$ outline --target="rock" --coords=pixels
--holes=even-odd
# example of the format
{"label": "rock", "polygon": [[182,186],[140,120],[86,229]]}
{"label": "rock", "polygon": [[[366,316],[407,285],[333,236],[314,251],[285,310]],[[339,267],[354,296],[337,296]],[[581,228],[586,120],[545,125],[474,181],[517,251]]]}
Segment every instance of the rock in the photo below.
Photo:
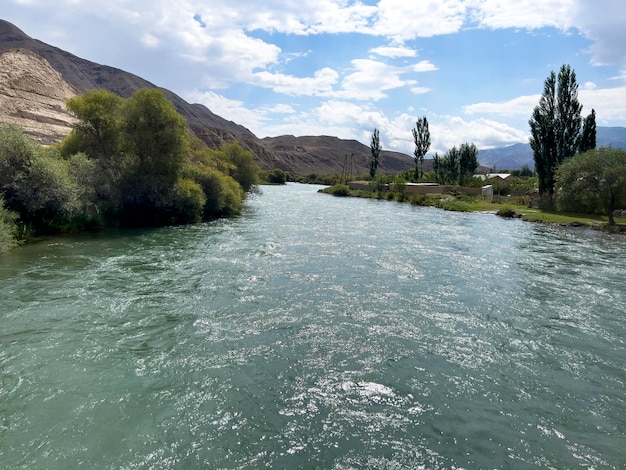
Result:
{"label": "rock", "polygon": [[65,110],[65,102],[78,94],[45,59],[29,51],[20,49],[0,51],[0,123],[7,123],[16,124],[23,128],[26,133],[44,145],[48,145],[59,141],[68,135],[77,120]]}

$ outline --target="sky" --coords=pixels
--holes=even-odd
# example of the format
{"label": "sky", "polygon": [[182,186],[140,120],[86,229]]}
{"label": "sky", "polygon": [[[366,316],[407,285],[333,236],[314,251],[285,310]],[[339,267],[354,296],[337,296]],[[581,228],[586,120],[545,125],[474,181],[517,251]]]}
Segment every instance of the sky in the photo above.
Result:
{"label": "sky", "polygon": [[30,36],[91,61],[125,70],[170,90],[190,102],[203,104],[217,114],[246,127],[259,137],[286,135],[332,135],[369,144],[374,129],[379,129],[382,148],[412,154],[415,147],[411,131],[419,117],[427,116],[432,142],[429,155],[469,142],[484,150],[529,141],[529,119],[540,98],[546,76],[568,63],[576,73],[584,117],[595,108],[598,126],[626,126],[626,2],[622,0],[200,0],[3,0],[0,18],[8,20]]}

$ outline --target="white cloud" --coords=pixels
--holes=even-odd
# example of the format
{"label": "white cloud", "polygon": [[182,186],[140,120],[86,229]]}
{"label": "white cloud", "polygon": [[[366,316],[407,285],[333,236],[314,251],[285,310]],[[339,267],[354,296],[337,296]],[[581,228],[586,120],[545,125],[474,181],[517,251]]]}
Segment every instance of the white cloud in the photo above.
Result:
{"label": "white cloud", "polygon": [[565,30],[573,26],[573,16],[577,3],[581,0],[544,0],[540,1],[532,0],[480,0],[475,3],[475,7],[471,12],[472,17],[479,25],[493,29],[512,28],[520,28],[535,29],[545,27],[554,27]]}
{"label": "white cloud", "polygon": [[415,50],[402,46],[382,46],[374,48],[369,51],[380,56],[392,58],[407,57],[414,57],[418,54]]}
{"label": "white cloud", "polygon": [[196,90],[184,94],[184,98],[189,102],[202,104],[208,108],[214,113],[225,119],[235,122],[249,129],[255,134],[262,129],[265,118],[265,114],[247,108],[242,101],[229,99],[212,91],[205,91],[203,92]]}
{"label": "white cloud", "polygon": [[593,42],[587,52],[591,54],[592,64],[603,65],[615,63],[624,63],[626,59],[626,10],[623,0],[604,0],[600,3],[587,0],[546,0],[539,2],[535,0],[477,0],[471,13],[473,18],[481,26],[493,29],[512,28],[538,29],[544,27],[552,27],[565,31],[577,30]]}
{"label": "white cloud", "polygon": [[404,68],[396,67],[388,65],[382,62],[366,59],[356,59],[352,61],[355,71],[346,76],[342,83],[342,91],[334,94],[343,98],[349,98],[363,100],[378,100],[386,97],[385,91],[388,90],[414,84],[416,81],[408,80],[404,80],[400,77],[408,71]]}
{"label": "white cloud", "polygon": [[430,92],[430,88],[424,87],[413,87],[412,86],[411,91],[413,94],[425,94],[429,92]]}
{"label": "white cloud", "polygon": [[592,55],[592,62],[597,65],[617,63],[626,64],[626,27],[626,6],[622,0],[604,0],[600,2],[593,2],[582,0],[577,0],[573,23],[588,38],[594,41],[589,51]]}
{"label": "white cloud", "polygon": [[156,37],[151,34],[144,34],[142,38],[142,42],[148,47],[152,48],[157,47],[160,45],[160,41]]}
{"label": "white cloud", "polygon": [[[368,32],[371,17],[376,13],[376,7],[366,5],[360,2],[352,2],[325,0],[283,1],[269,1],[261,2],[251,1],[242,8],[250,13],[246,17],[246,30],[259,30],[289,34],[304,35],[310,35],[327,33],[331,34],[361,32]],[[238,2],[239,8],[242,2]]]}
{"label": "white cloud", "polygon": [[466,142],[473,143],[480,149],[489,148],[528,141],[527,132],[523,132],[502,122],[481,118],[469,121],[457,116],[443,115],[445,116],[436,116],[429,120],[431,136],[433,136],[432,152],[444,153],[452,147]]}
{"label": "white cloud", "polygon": [[597,86],[595,83],[588,81],[582,85],[582,89],[587,90],[594,90],[598,87]]}
{"label": "white cloud", "polygon": [[454,33],[460,30],[463,25],[467,8],[463,0],[449,0],[445,1],[433,0],[422,0],[418,2],[411,2],[404,0],[380,0],[373,29],[374,33],[381,36],[388,37],[400,43],[419,37],[431,37],[437,35]]}
{"label": "white cloud", "polygon": [[333,91],[333,85],[337,83],[339,76],[337,72],[330,68],[324,68],[315,72],[313,77],[304,77],[304,78],[278,73],[273,73],[266,71],[257,72],[252,74],[250,80],[254,84],[266,88],[270,88],[275,92],[293,96],[312,96],[328,94]]}
{"label": "white cloud", "polygon": [[430,61],[424,60],[418,63],[411,66],[411,70],[415,72],[429,72],[438,70],[438,67],[433,64]]}
{"label": "white cloud", "polygon": [[[595,84],[587,82],[578,93],[579,102],[583,105],[583,115],[587,114],[593,108],[598,114],[598,120],[626,120],[626,109],[624,105],[626,101],[626,86],[599,89]],[[530,117],[534,109],[540,102],[541,94],[518,97],[505,102],[491,103],[487,102],[477,103],[463,106],[463,112],[468,115],[492,114],[504,117]]]}
{"label": "white cloud", "polygon": [[579,100],[583,105],[583,114],[585,116],[591,112],[591,109],[595,109],[597,114],[596,118],[599,125],[608,121],[626,121],[626,85],[621,87],[585,90],[579,91]]}
{"label": "white cloud", "polygon": [[532,114],[534,107],[538,104],[541,97],[540,95],[529,95],[519,97],[503,102],[492,103],[488,102],[477,103],[463,106],[463,112],[470,115],[477,114],[495,114],[503,116],[529,116]]}
{"label": "white cloud", "polygon": [[291,105],[285,104],[276,104],[278,105],[264,107],[259,109],[263,114],[293,114],[297,111]]}
{"label": "white cloud", "polygon": [[[390,65],[379,61],[368,59],[354,59],[351,64],[355,70],[347,75],[342,82],[342,90],[332,93],[334,97],[346,99],[367,100],[379,100],[387,97],[386,91],[404,87],[414,87],[418,81],[404,76],[418,72],[426,72],[438,69],[426,60],[412,66],[400,67]],[[428,90],[424,88],[416,87],[413,90],[424,92]]]}

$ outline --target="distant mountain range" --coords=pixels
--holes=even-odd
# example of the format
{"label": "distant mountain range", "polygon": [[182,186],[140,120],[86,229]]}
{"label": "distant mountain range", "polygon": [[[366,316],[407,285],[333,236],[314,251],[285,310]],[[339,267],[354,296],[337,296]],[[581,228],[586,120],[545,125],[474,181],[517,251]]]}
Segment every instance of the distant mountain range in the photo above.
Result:
{"label": "distant mountain range", "polygon": [[[484,150],[480,150],[478,158],[481,165],[485,166],[495,171],[501,170],[514,169],[519,169],[526,164],[530,169],[534,169],[533,151],[528,143],[518,143],[510,146]],[[597,132],[596,137],[597,143],[597,147],[612,147],[626,150],[626,127],[597,127]]]}
{"label": "distant mountain range", "polygon": [[[0,19],[0,122],[18,123],[30,135],[44,144],[58,142],[68,134],[75,120],[65,109],[65,100],[92,89],[105,89],[128,99],[138,89],[157,86],[136,75],[111,67],[94,63],[32,38],[11,23]],[[203,105],[188,103],[171,91],[160,88],[186,119],[192,132],[212,148],[218,148],[229,141],[237,141],[243,146],[253,151],[260,167],[267,170],[277,168],[296,174],[363,174],[369,171],[370,147],[355,140],[347,140],[329,136],[282,136],[260,139],[245,127],[216,115]],[[479,151],[479,161],[485,168],[516,169],[524,165],[533,166],[532,152],[528,144],[517,144],[508,147]],[[391,173],[414,168],[414,158],[403,153],[382,150],[379,172]],[[598,128],[598,144],[626,148],[626,128]],[[432,169],[432,159],[424,161],[424,171]]]}

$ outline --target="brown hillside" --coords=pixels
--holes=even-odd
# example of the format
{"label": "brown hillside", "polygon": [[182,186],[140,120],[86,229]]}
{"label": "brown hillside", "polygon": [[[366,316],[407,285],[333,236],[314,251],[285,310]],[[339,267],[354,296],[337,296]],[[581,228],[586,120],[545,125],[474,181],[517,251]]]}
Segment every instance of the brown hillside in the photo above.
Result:
{"label": "brown hillside", "polygon": [[[371,153],[369,147],[355,140],[345,140],[330,136],[281,136],[272,138],[266,138],[262,141],[274,150],[279,157],[276,164],[282,164],[286,167],[294,168],[294,172],[301,174],[315,173],[324,174],[340,174],[345,173],[353,175],[368,173]],[[385,173],[392,173],[413,168],[413,159],[402,153],[386,151],[383,150],[380,155],[379,171]]]}
{"label": "brown hillside", "polygon": [[0,51],[0,122],[5,123],[17,124],[29,135],[44,144],[51,144],[64,138],[70,131],[76,121],[70,114],[65,111],[65,101],[77,95],[77,90],[67,83],[57,71],[53,69],[47,61],[32,52],[21,49]]}

